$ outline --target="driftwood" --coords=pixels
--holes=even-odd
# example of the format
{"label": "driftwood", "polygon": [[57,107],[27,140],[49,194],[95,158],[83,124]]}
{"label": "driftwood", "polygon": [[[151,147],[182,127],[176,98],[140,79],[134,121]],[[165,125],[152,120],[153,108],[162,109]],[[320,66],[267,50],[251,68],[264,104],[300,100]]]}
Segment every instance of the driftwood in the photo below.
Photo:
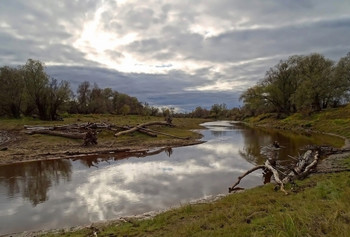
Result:
{"label": "driftwood", "polygon": [[145,127],[149,126],[158,125],[169,126],[173,126],[173,125],[167,122],[157,121],[153,122],[150,122],[138,125],[127,130],[115,133],[114,136],[116,137],[130,133],[141,130],[144,130],[145,132]]}
{"label": "driftwood", "polygon": [[[243,175],[239,176],[237,182],[233,184],[233,186],[228,188],[230,192],[237,190],[237,186],[244,177],[257,170],[262,169],[266,172],[270,172],[274,178],[275,181],[283,193],[288,194],[284,187],[288,183],[292,182],[297,179],[304,178],[310,174],[316,166],[319,160],[320,152],[318,147],[313,147],[313,149],[307,150],[303,155],[296,158],[296,163],[293,168],[290,169],[286,174],[281,171],[277,168],[276,156],[276,152],[280,147],[275,144],[271,146],[263,147],[261,152],[269,157],[268,158],[263,165],[256,166],[244,173]],[[272,152],[265,152],[269,150]]]}
{"label": "driftwood", "polygon": [[97,144],[97,135],[99,131],[104,130],[110,130],[116,132],[115,137],[130,133],[137,131],[152,137],[157,137],[157,134],[159,134],[179,139],[188,139],[169,134],[156,131],[146,128],[149,126],[157,125],[168,126],[173,126],[170,119],[166,121],[158,121],[150,122],[138,125],[133,127],[127,126],[119,126],[114,124],[102,123],[86,123],[62,125],[50,126],[41,126],[43,125],[34,126],[24,125],[27,134],[31,135],[36,134],[43,134],[64,137],[74,139],[80,139],[84,140],[83,144],[84,146]]}
{"label": "driftwood", "polygon": [[44,134],[63,137],[74,139],[84,139],[85,135],[85,133],[66,133],[57,131],[47,130],[33,130],[25,133],[30,135],[37,134]]}

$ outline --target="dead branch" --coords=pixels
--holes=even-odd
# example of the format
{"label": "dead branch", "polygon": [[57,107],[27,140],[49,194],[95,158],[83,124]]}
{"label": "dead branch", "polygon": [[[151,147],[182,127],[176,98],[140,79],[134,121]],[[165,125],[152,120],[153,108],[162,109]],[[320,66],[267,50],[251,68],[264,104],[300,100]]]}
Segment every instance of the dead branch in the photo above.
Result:
{"label": "dead branch", "polygon": [[[278,169],[278,163],[276,159],[277,155],[272,152],[265,152],[267,151],[273,150],[269,148],[272,146],[262,147],[263,153],[269,158],[265,161],[264,165],[260,165],[253,168],[244,173],[243,175],[239,176],[237,182],[233,186],[229,188],[229,192],[233,191],[234,189],[240,182],[244,177],[256,170],[260,169],[269,170],[272,174],[276,183],[279,185],[281,191],[288,194],[284,187],[285,184],[292,182],[296,179],[303,178],[307,176],[311,173],[313,168],[315,168],[319,160],[320,155],[318,151],[324,149],[328,155],[330,151],[331,152],[340,153],[339,149],[313,147],[313,150],[307,150],[303,155],[298,157],[298,158],[290,156],[289,157],[297,161],[297,163],[285,173]],[[286,168],[285,166],[281,168]]]}
{"label": "dead branch", "polygon": [[259,169],[264,169],[265,167],[264,165],[260,165],[260,166],[253,167],[253,168],[247,171],[242,175],[238,177],[238,179],[236,183],[231,186],[233,187],[229,187],[229,193],[230,193],[235,190],[236,187],[244,177],[253,172]]}
{"label": "dead branch", "polygon": [[265,167],[273,173],[274,178],[276,182],[276,183],[280,185],[280,190],[286,194],[286,195],[289,194],[285,191],[284,187],[284,183],[281,180],[279,176],[279,174],[277,170],[273,167],[269,159],[267,159],[265,163]]}

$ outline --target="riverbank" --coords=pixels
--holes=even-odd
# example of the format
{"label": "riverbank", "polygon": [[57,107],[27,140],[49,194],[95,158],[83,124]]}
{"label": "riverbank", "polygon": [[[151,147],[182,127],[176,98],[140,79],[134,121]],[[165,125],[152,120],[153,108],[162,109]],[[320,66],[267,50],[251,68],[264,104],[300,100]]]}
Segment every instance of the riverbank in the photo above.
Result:
{"label": "riverbank", "polygon": [[[213,202],[190,204],[155,215],[151,213],[136,217],[121,218],[117,220],[93,224],[88,226],[56,231],[47,233],[37,232],[32,234],[28,233],[28,236],[40,235],[49,236],[167,236],[347,236],[350,231],[350,207],[348,201],[348,195],[350,195],[350,172],[314,175],[304,181],[296,181],[295,186],[288,185],[286,189],[291,190],[289,195],[273,191],[273,184],[270,184],[223,197]],[[346,163],[350,164],[349,157]]]}
{"label": "riverbank", "polygon": [[343,107],[324,110],[320,112],[309,115],[298,113],[289,116],[282,119],[278,119],[276,114],[263,114],[256,117],[248,118],[245,122],[254,126],[258,126],[262,127],[293,131],[299,133],[307,134],[316,133],[330,134],[344,139],[344,143],[338,145],[341,146],[350,147],[350,104]]}
{"label": "riverbank", "polygon": [[201,128],[200,124],[209,120],[204,119],[174,118],[173,123],[176,127],[156,127],[157,131],[174,135],[180,137],[188,138],[187,140],[171,138],[161,135],[154,138],[143,134],[136,133],[122,136],[117,138],[113,136],[114,131],[102,131],[98,136],[98,145],[92,146],[82,146],[82,140],[72,139],[39,134],[31,135],[25,134],[24,125],[41,125],[48,126],[92,122],[105,122],[119,125],[121,126],[126,125],[133,126],[143,123],[153,121],[160,121],[165,120],[161,117],[139,116],[90,115],[76,115],[65,118],[64,121],[42,121],[35,119],[29,118],[2,120],[0,124],[0,165],[22,162],[37,160],[72,158],[79,156],[89,156],[122,152],[135,153],[142,151],[146,152],[151,149],[157,147],[176,147],[196,144],[200,143],[201,135],[192,130]]}
{"label": "riverbank", "polygon": [[[296,181],[295,185],[286,187],[290,194],[286,196],[281,192],[273,192],[273,183],[223,197],[214,202],[190,204],[156,215],[128,218],[102,223],[76,229],[72,232],[68,230],[60,230],[60,232],[52,232],[44,235],[51,236],[61,235],[70,236],[85,236],[89,235],[108,236],[207,236],[211,235],[236,236],[330,236],[347,236],[350,231],[350,207],[348,203],[348,197],[350,193],[349,172],[336,172],[340,170],[350,170],[350,154],[345,154],[329,156],[323,163],[322,172],[333,172],[313,175],[307,179],[300,181]],[[288,130],[292,130],[299,133],[308,133],[315,132],[333,134],[349,139],[348,125],[342,126],[342,121],[347,121],[350,116],[339,110],[321,112],[311,117],[305,117],[297,115],[280,120],[274,119],[272,115],[265,118],[252,118],[249,123],[259,126]],[[324,170],[330,166],[338,169]],[[347,145],[346,141],[338,146]]]}

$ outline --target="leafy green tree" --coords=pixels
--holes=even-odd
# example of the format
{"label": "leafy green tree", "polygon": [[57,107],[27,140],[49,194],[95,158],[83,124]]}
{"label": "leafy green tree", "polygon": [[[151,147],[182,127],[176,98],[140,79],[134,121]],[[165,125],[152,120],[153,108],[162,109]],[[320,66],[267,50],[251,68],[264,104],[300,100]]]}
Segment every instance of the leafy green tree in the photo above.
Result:
{"label": "leafy green tree", "polygon": [[312,55],[305,56],[300,60],[297,67],[297,71],[299,79],[298,86],[293,99],[299,111],[306,111],[310,112],[317,111],[327,107],[331,96],[332,87],[331,80],[331,74],[333,65],[332,61],[319,54],[310,54]]}
{"label": "leafy green tree", "polygon": [[245,114],[243,115],[246,117],[255,116],[259,114],[272,111],[271,104],[265,97],[264,92],[264,87],[260,84],[254,86],[249,88],[240,96],[240,100],[244,102],[243,110]]}
{"label": "leafy green tree", "polygon": [[300,56],[291,56],[287,61],[282,61],[274,67],[267,71],[265,78],[262,82],[264,89],[263,98],[268,101],[275,112],[288,114],[296,111],[296,107],[292,100],[292,96],[296,91],[298,83],[298,78],[296,72],[296,67],[300,59]]}

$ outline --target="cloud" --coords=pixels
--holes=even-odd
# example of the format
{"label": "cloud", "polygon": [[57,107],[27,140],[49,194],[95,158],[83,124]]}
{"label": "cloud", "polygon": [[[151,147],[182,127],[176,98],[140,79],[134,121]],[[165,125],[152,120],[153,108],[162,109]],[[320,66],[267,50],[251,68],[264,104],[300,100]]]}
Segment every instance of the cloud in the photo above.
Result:
{"label": "cloud", "polygon": [[[100,82],[101,87],[107,86],[121,89],[135,95],[141,95],[142,99],[150,99],[153,104],[164,104],[159,100],[168,97],[178,99],[187,96],[200,105],[199,99],[193,99],[193,95],[203,94],[203,105],[210,102],[205,102],[207,98],[214,98],[214,93],[226,103],[225,96],[239,93],[263,78],[266,70],[291,55],[318,52],[336,61],[350,50],[350,44],[347,40],[350,36],[350,3],[346,1],[335,2],[310,0],[265,1],[255,0],[247,2],[235,0],[202,1],[181,1],[171,2],[159,0],[135,1],[89,0],[47,2],[42,0],[31,2],[20,0],[3,0],[0,10],[0,65],[13,65],[22,64],[29,58],[41,59],[51,68],[55,77],[72,80],[72,84],[88,79]],[[183,105],[183,100],[172,104]],[[95,76],[84,75],[84,71]]]}

